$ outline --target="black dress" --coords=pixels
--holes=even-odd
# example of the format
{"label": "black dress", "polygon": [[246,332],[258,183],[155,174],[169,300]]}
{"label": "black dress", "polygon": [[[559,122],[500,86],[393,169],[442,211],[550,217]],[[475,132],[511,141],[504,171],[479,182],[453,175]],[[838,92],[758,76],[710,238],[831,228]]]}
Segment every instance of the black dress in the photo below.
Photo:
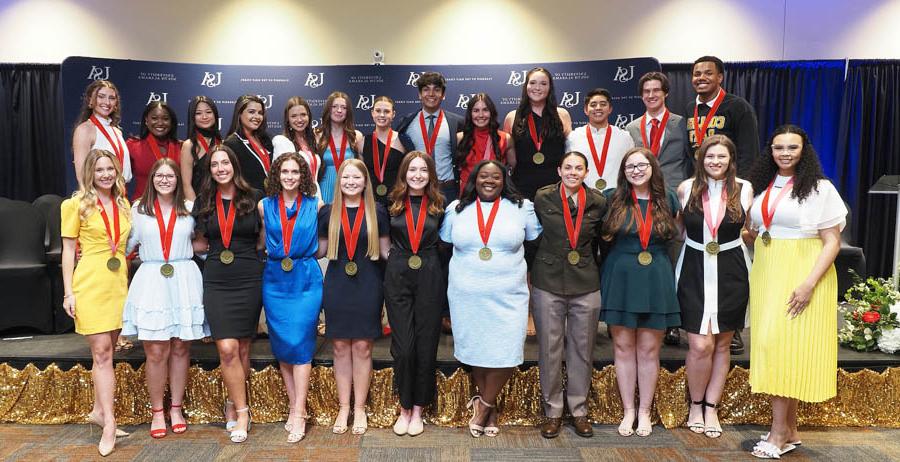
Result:
{"label": "black dress", "polygon": [[[439,231],[443,216],[428,215],[425,220],[418,253],[422,260],[421,269],[410,269],[408,261],[412,253],[404,212],[390,219],[391,250],[384,279],[384,294],[388,317],[392,329],[391,352],[394,362],[394,373],[393,382],[403,408],[410,409],[415,405],[426,406],[432,402],[435,392],[435,378],[436,356],[441,325],[441,314],[446,303],[447,275],[439,254]],[[414,226],[418,222],[422,196],[410,198]]]}
{"label": "black dress", "polygon": [[[542,141],[540,152],[544,155],[544,161],[540,164],[535,164],[533,158],[537,149],[531,137],[526,118],[525,123],[525,129],[521,136],[515,134],[515,128],[513,128],[513,136],[516,155],[516,166],[513,172],[512,180],[517,189],[527,198],[533,201],[538,189],[549,184],[554,184],[560,180],[556,170],[560,160],[565,152],[565,138],[562,133],[557,137],[545,137]],[[544,122],[543,117],[531,112],[535,125],[536,133],[540,135]],[[555,110],[557,109],[548,107],[544,111]]]}
{"label": "black dress", "polygon": [[[742,246],[720,251],[714,258],[708,253],[685,244],[677,267],[678,271],[677,293],[681,310],[682,328],[691,333],[700,334],[726,332],[743,329],[745,325],[745,318],[749,297],[749,279],[748,260]],[[702,211],[686,208],[681,212],[688,239],[703,245],[707,227]],[[742,208],[739,220],[733,220],[726,214],[718,230],[717,239],[720,245],[740,239],[746,216]],[[706,287],[714,284],[717,294],[710,293],[710,300],[706,296]],[[739,189],[743,185],[738,183]]]}
{"label": "black dress", "polygon": [[[343,234],[339,234],[338,256],[336,260],[329,260],[324,279],[322,306],[324,311],[326,328],[325,337],[343,339],[372,339],[382,337],[381,312],[383,301],[383,282],[384,270],[382,262],[370,260],[366,255],[368,247],[366,219],[363,219],[353,261],[359,266],[356,276],[348,276],[345,272],[345,264],[349,261]],[[379,236],[388,236],[390,232],[389,216],[383,206],[376,204],[376,213]],[[325,205],[318,213],[319,237],[327,240],[329,221],[332,205]],[[348,217],[351,227],[354,222],[358,207],[348,207]]]}
{"label": "black dress", "polygon": [[[364,145],[362,153],[362,158],[368,170],[376,201],[388,208],[389,202],[388,195],[381,196],[377,194],[378,185],[382,184],[376,175],[374,165],[374,159],[372,141],[372,135],[371,133],[364,137]],[[387,188],[388,194],[394,186],[397,176],[404,154],[397,149],[391,148],[389,154],[385,170],[383,173],[383,183]],[[379,157],[383,164],[385,162],[383,157],[385,144],[378,140]],[[399,133],[394,133],[393,136],[397,137]]]}
{"label": "black dress", "polygon": [[[230,247],[235,256],[233,263],[226,265],[221,262],[220,255],[224,248],[216,214],[195,215],[195,234],[204,235],[208,238],[210,248],[203,271],[203,300],[205,313],[213,339],[236,338],[247,338],[255,335],[262,305],[262,284],[263,262],[260,258],[256,248],[261,227],[258,214],[255,207],[246,215],[235,215]],[[231,206],[231,200],[222,200],[226,214]]]}

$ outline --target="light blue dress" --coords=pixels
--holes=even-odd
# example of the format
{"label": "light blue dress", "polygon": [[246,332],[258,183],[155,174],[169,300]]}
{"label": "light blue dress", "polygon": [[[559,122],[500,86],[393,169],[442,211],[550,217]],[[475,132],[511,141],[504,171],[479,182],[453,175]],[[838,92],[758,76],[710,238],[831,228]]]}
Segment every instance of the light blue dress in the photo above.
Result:
{"label": "light blue dress", "polygon": [[[204,312],[203,301],[203,284],[201,272],[192,258],[193,254],[191,239],[194,228],[194,218],[190,215],[177,217],[173,235],[169,259],[175,270],[171,278],[164,277],[159,270],[165,262],[156,217],[143,214],[138,211],[139,204],[135,203],[131,208],[132,228],[127,245],[127,253],[131,253],[138,244],[141,264],[131,282],[124,307],[122,335],[137,335],[139,340],[158,341],[167,341],[173,338],[184,340],[196,340],[210,335]],[[192,202],[185,201],[186,208],[191,211]],[[165,213],[164,221],[167,226],[169,217]]]}
{"label": "light blue dress", "polygon": [[311,363],[316,343],[316,327],[322,299],[323,275],[315,257],[318,248],[317,227],[317,199],[304,196],[298,211],[296,203],[286,209],[286,216],[291,217],[297,214],[291,239],[290,254],[293,261],[293,269],[287,272],[282,269],[281,262],[285,255],[283,243],[282,226],[277,196],[263,198],[264,218],[268,258],[263,274],[262,295],[271,348],[277,361],[297,365]]}
{"label": "light blue dress", "polygon": [[[537,238],[542,230],[531,201],[525,200],[521,207],[506,199],[502,199],[488,242],[493,257],[486,261],[480,259],[478,254],[483,245],[477,223],[476,203],[472,203],[459,213],[455,211],[458,201],[453,201],[447,208],[440,234],[442,240],[453,244],[453,253],[449,266],[448,297],[453,328],[454,356],[463,363],[473,366],[494,368],[513,367],[522,364],[529,301],[523,243]],[[484,220],[488,219],[493,203],[485,202],[481,204]]]}
{"label": "light blue dress", "polygon": [[[324,171],[319,183],[319,188],[323,202],[330,205],[333,201],[335,186],[337,182],[337,169],[334,163],[331,147],[329,145],[321,155]],[[344,160],[352,159],[357,157],[357,155],[350,145],[349,140],[346,148]],[[340,150],[339,143],[335,148]]]}

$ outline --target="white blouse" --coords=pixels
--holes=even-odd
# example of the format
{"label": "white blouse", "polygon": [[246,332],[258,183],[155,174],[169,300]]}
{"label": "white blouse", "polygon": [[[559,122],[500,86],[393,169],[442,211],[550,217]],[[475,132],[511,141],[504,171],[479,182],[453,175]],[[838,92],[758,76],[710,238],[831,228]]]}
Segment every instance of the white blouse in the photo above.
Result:
{"label": "white blouse", "polygon": [[[798,239],[818,237],[818,231],[838,226],[842,231],[846,224],[847,209],[839,193],[830,181],[824,179],[818,181],[817,186],[802,203],[798,203],[796,198],[791,197],[792,192],[787,192],[776,207],[769,232],[774,239]],[[758,191],[751,208],[752,227],[760,232],[767,230],[763,223],[761,208],[766,190]],[[770,208],[778,194],[791,177],[777,175],[769,199]]]}
{"label": "white blouse", "polygon": [[[97,120],[101,123],[106,131],[122,149],[123,159],[121,167],[122,171],[122,175],[126,183],[131,181],[132,175],[130,157],[129,151],[121,130],[121,129],[111,126],[111,120],[96,115]],[[106,150],[115,154],[115,150],[106,137],[96,126],[94,126],[95,134],[95,141],[90,149],[99,149]]]}

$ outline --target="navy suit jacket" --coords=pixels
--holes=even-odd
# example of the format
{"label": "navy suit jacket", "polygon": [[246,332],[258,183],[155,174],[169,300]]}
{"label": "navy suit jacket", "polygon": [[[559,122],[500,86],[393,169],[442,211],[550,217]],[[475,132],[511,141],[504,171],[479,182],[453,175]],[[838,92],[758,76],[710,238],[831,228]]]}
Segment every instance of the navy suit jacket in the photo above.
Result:
{"label": "navy suit jacket", "polygon": [[[450,136],[450,150],[452,154],[454,175],[457,180],[459,179],[459,170],[456,163],[457,147],[457,139],[456,134],[462,130],[465,121],[464,117],[450,111],[444,110],[444,120],[448,125]],[[421,109],[405,116],[394,124],[394,129],[397,133],[402,144],[407,152],[415,149],[412,139],[405,133],[410,124],[416,122]]]}

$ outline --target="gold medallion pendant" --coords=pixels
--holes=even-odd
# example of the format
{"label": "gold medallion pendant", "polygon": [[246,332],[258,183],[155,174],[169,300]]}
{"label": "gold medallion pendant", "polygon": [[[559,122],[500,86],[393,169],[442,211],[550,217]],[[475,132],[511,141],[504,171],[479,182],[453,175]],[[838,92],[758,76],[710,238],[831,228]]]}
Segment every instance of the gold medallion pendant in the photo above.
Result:
{"label": "gold medallion pendant", "polygon": [[387,186],[383,184],[379,184],[376,188],[376,194],[380,196],[384,196],[387,194],[388,190]]}
{"label": "gold medallion pendant", "polygon": [[570,265],[577,265],[580,261],[581,256],[580,255],[576,250],[570,250],[567,255],[567,259]]}
{"label": "gold medallion pendant", "polygon": [[533,163],[537,165],[540,165],[544,163],[545,159],[545,158],[544,154],[540,152],[536,152],[533,156]]}
{"label": "gold medallion pendant", "polygon": [[705,247],[706,251],[710,254],[713,255],[717,255],[720,251],[720,247],[719,243],[715,241],[710,241],[712,242],[707,243]]}
{"label": "gold medallion pendant", "polygon": [[289,257],[285,257],[285,258],[281,260],[281,267],[283,271],[288,272],[292,271],[293,267],[294,267],[294,263],[293,259]]}
{"label": "gold medallion pendant", "polygon": [[220,254],[219,258],[222,263],[226,265],[232,264],[234,262],[235,256],[233,252],[228,249],[224,249]]}
{"label": "gold medallion pendant", "polygon": [[595,186],[596,189],[601,191],[605,190],[607,186],[607,182],[603,179],[602,178],[597,180],[596,179]]}
{"label": "gold medallion pendant", "polygon": [[352,261],[350,261],[346,263],[344,268],[345,272],[348,276],[355,276],[358,272],[358,267],[356,263]]}
{"label": "gold medallion pendant", "polygon": [[175,270],[174,271],[174,266],[168,263],[164,263],[160,268],[160,271],[161,275],[167,278],[171,278],[174,274]]}
{"label": "gold medallion pendant", "polygon": [[121,266],[121,262],[118,258],[114,256],[109,258],[106,265],[109,271],[117,271]]}
{"label": "gold medallion pendant", "polygon": [[647,266],[651,264],[653,259],[651,254],[647,251],[643,251],[638,254],[638,258],[637,258],[639,263],[644,266]]}
{"label": "gold medallion pendant", "polygon": [[761,239],[764,245],[768,246],[771,242],[771,237],[770,232],[766,231],[762,233]]}
{"label": "gold medallion pendant", "polygon": [[413,255],[408,258],[408,265],[410,269],[416,270],[420,269],[422,265],[422,258],[417,255]]}
{"label": "gold medallion pendant", "polygon": [[490,248],[488,247],[484,247],[479,250],[478,254],[480,259],[484,261],[489,261],[492,257],[492,252]]}

